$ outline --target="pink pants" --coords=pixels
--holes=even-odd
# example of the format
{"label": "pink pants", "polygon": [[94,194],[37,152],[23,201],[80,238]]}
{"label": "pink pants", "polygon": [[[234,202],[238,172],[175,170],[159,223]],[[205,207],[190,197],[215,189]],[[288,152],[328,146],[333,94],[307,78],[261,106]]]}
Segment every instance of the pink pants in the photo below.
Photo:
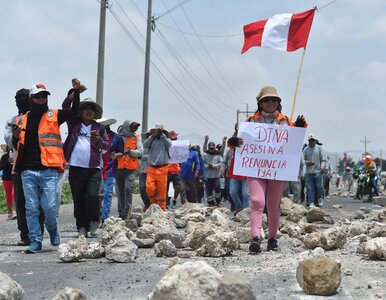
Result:
{"label": "pink pants", "polygon": [[280,221],[280,203],[285,183],[285,181],[271,180],[255,178],[248,178],[248,185],[250,197],[250,217],[252,237],[261,237],[262,217],[265,205],[267,206],[268,216],[268,238],[277,238],[277,232]]}
{"label": "pink pants", "polygon": [[13,181],[11,180],[4,180],[2,181],[5,192],[6,198],[6,204],[7,206],[11,206],[14,202],[14,196]]}

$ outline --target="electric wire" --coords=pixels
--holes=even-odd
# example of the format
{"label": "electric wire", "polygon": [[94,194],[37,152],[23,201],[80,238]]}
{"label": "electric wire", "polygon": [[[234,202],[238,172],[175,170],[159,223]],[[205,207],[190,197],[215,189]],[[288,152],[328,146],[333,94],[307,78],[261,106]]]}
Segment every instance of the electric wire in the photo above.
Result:
{"label": "electric wire", "polygon": [[[229,94],[228,95],[230,96],[236,101],[244,104],[245,102],[240,99],[240,98],[234,90],[226,79],[225,77],[218,67],[216,63],[205,46],[203,42],[199,36],[196,36],[205,52],[214,66],[216,70],[220,76],[223,80],[226,85],[233,94],[233,96]],[[197,32],[194,26],[186,12],[182,5],[181,8],[181,9],[189,23],[192,28],[192,29],[197,35]]]}
{"label": "electric wire", "polygon": [[185,4],[191,0],[183,0],[182,2],[178,1],[178,4],[171,8],[167,10],[167,11],[160,15],[155,18],[155,20],[157,20],[166,15],[170,13],[176,9],[183,6]]}
{"label": "electric wire", "polygon": [[[224,106],[218,105],[220,104],[224,105],[224,104],[212,99],[200,85],[203,84],[203,83],[190,67],[182,60],[176,51],[159,29],[157,27],[157,32],[165,46],[169,51],[175,58],[178,63],[184,71],[190,78],[200,91],[205,95],[208,100],[216,106],[216,109],[217,113],[220,109],[224,110]],[[217,115],[213,115],[214,118],[221,122],[221,118],[220,120]],[[229,107],[230,111],[234,112],[236,110],[232,107],[226,106]],[[199,103],[204,106],[205,106],[205,103]]]}
{"label": "electric wire", "polygon": [[[223,122],[217,124],[208,119],[204,116],[192,105],[190,103],[177,89],[167,78],[159,68],[151,61],[151,67],[160,78],[176,97],[176,99],[182,100],[182,102],[180,101],[189,111],[195,113],[196,116],[209,125],[207,129],[216,134],[223,132],[223,128],[217,126]],[[143,49],[132,35],[130,32],[120,19],[113,9],[110,6],[108,9],[114,18],[123,30],[126,35],[135,46],[135,48],[139,51],[141,55],[145,56],[145,52]],[[167,66],[161,59],[161,62],[166,69],[172,74],[171,70]],[[158,53],[153,53],[156,54],[158,57]],[[218,131],[213,130],[217,129]]]}

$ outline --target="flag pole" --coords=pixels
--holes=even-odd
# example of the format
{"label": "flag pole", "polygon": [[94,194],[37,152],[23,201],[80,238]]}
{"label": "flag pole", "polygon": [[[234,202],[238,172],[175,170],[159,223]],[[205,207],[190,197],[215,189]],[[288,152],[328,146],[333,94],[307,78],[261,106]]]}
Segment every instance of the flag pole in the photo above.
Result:
{"label": "flag pole", "polygon": [[293,120],[293,116],[296,102],[298,89],[299,85],[300,77],[302,69],[303,62],[305,54],[306,49],[304,47],[303,51],[300,64],[298,73],[297,75],[297,79],[295,89],[294,98],[293,102],[292,109],[290,117],[290,120]]}

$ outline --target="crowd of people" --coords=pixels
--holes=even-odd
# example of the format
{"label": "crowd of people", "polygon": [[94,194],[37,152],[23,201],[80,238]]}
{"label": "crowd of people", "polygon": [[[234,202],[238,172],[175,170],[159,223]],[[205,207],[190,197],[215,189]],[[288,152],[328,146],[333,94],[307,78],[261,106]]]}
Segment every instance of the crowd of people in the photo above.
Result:
{"label": "crowd of people", "polygon": [[[170,155],[169,150],[173,141],[177,140],[179,135],[175,130],[167,131],[163,124],[157,124],[147,132],[137,133],[141,123],[127,119],[114,132],[110,127],[118,121],[113,118],[103,118],[103,108],[90,98],[80,101],[80,94],[87,89],[78,79],[73,79],[71,88],[64,99],[61,109],[51,109],[48,105],[49,92],[44,84],[34,84],[31,89],[19,89],[15,96],[18,113],[7,121],[4,146],[0,166],[3,171],[3,181],[9,220],[16,218],[20,236],[19,246],[27,246],[26,253],[41,252],[44,227],[48,232],[52,246],[58,246],[61,240],[58,228],[58,220],[61,194],[66,168],[72,196],[75,222],[79,236],[96,236],[101,225],[110,215],[114,188],[116,190],[118,214],[124,221],[131,217],[134,184],[139,178],[139,188],[145,211],[154,203],[164,211],[177,208],[178,198],[182,205],[186,203],[204,203],[212,207],[221,207],[224,201],[229,201],[232,213],[236,215],[243,209],[250,207],[251,233],[250,251],[256,253],[261,252],[261,233],[263,213],[268,215],[268,251],[278,249],[277,235],[280,218],[279,208],[281,198],[292,193],[294,202],[305,202],[308,207],[321,206],[323,197],[328,197],[331,172],[329,161],[314,134],[310,134],[301,155],[298,180],[293,182],[248,177],[235,174],[235,149],[245,142],[238,136],[238,123],[229,139],[224,137],[218,145],[206,135],[202,147],[191,144],[186,162],[169,164]],[[258,110],[245,121],[285,126],[308,127],[305,118],[299,115],[294,123],[282,113],[282,101],[274,87],[265,86],[256,97]],[[67,122],[68,137],[62,142],[60,126]],[[371,174],[372,164],[366,160],[366,170]]]}

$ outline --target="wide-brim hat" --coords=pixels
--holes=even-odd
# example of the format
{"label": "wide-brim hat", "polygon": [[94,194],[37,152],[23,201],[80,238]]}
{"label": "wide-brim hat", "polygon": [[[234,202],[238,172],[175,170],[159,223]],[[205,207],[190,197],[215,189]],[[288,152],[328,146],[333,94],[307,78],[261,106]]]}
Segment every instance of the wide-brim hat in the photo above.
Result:
{"label": "wide-brim hat", "polygon": [[156,125],[150,129],[149,130],[150,134],[152,132],[150,131],[161,129],[163,133],[164,133],[166,137],[170,137],[169,132],[165,129],[163,124],[159,123],[156,123],[158,124],[154,124]]}
{"label": "wide-brim hat", "polygon": [[91,105],[95,108],[95,112],[94,119],[100,119],[102,118],[103,110],[101,106],[92,99],[91,98],[87,98],[80,102],[79,110],[81,111],[86,105]]}
{"label": "wide-brim hat", "polygon": [[258,103],[263,99],[268,97],[272,97],[277,98],[281,103],[281,99],[278,95],[276,88],[275,88],[271,86],[266,86],[262,88],[256,98],[256,99]]}
{"label": "wide-brim hat", "polygon": [[110,126],[116,123],[117,121],[116,119],[112,118],[103,118],[105,117],[98,119],[95,121],[105,126]]}

